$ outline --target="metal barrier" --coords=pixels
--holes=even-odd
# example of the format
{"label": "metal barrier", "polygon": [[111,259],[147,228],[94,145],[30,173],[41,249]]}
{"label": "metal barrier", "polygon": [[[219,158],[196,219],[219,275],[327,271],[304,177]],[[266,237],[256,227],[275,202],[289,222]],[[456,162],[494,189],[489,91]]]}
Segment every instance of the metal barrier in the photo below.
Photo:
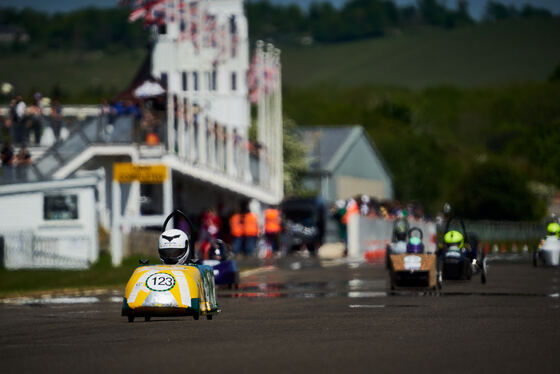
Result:
{"label": "metal barrier", "polygon": [[[493,221],[464,221],[467,232],[476,234],[481,245],[485,251],[516,252],[528,249],[534,242],[539,240],[545,233],[545,223],[523,222]],[[384,253],[386,246],[390,241],[392,236],[393,221],[366,217],[359,215],[352,215],[348,224],[348,252],[351,257],[361,258],[365,255],[375,253],[377,257],[381,257]],[[435,223],[429,222],[409,222],[411,227],[419,227],[424,233],[424,243],[427,252],[435,252],[437,227]],[[459,222],[453,222],[449,229],[462,229]]]}
{"label": "metal barrier", "polygon": [[55,237],[39,236],[31,233],[21,232],[15,232],[3,233],[4,243],[4,260],[3,264],[6,269],[41,268],[64,269],[86,269],[90,266],[89,255],[93,248],[93,244],[87,236],[59,236]]}
{"label": "metal barrier", "polygon": [[[366,256],[371,256],[377,258],[384,258],[386,247],[391,241],[393,228],[393,221],[389,220],[367,217],[356,214],[350,217],[348,225],[348,253],[350,257],[359,258]],[[436,248],[436,225],[431,222],[410,222],[410,227],[417,227],[422,230],[426,252],[431,253],[435,252]]]}
{"label": "metal barrier", "polygon": [[476,234],[481,241],[530,241],[539,239],[546,233],[546,226],[544,223],[526,222],[492,221],[465,221],[465,225],[467,232],[471,232]]}

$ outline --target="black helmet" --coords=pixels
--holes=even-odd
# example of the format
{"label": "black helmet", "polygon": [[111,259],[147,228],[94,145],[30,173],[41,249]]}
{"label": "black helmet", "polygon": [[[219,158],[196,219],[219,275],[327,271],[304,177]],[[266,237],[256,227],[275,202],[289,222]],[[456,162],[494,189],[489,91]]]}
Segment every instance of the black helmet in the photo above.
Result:
{"label": "black helmet", "polygon": [[409,228],[408,221],[404,218],[400,218],[396,220],[395,220],[393,228],[393,241],[406,241]]}
{"label": "black helmet", "polygon": [[209,258],[212,259],[222,261],[226,259],[227,252],[227,248],[225,243],[221,240],[217,239],[212,243],[209,254]]}

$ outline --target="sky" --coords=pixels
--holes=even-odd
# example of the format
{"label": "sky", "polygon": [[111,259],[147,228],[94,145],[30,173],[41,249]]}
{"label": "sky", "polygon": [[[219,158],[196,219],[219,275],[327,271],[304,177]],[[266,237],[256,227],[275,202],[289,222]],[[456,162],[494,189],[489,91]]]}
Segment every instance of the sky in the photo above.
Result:
{"label": "sky", "polygon": [[[117,4],[117,0],[0,0],[0,7],[14,7],[18,8],[31,7],[38,10],[54,12],[73,10],[83,7],[89,6],[104,7],[112,7]],[[497,0],[505,4],[510,4],[519,7],[524,4],[530,4],[534,6],[550,9],[554,14],[560,14],[560,0]],[[313,1],[328,1],[338,7],[342,6],[347,0],[268,0],[272,3],[281,4],[300,4],[303,8],[307,8]],[[469,8],[474,18],[478,19],[482,16],[487,0],[469,0]],[[394,0],[399,5],[406,5],[415,4],[417,0]],[[450,7],[455,7],[457,0],[441,0],[441,2],[446,4]]]}

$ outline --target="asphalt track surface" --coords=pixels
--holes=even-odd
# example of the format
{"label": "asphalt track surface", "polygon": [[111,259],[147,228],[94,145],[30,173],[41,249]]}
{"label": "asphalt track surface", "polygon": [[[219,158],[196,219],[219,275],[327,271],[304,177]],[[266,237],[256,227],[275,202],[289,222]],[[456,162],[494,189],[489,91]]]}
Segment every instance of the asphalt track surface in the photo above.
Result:
{"label": "asphalt track surface", "polygon": [[87,296],[79,304],[47,303],[29,300],[22,304],[13,300],[0,304],[0,372],[5,373],[69,372],[88,373],[169,373],[173,372],[224,373],[284,373],[288,372],[335,373],[357,372],[364,373],[560,373],[560,270],[556,268],[533,268],[529,262],[490,262],[488,284],[482,285],[478,276],[467,282],[445,282],[442,292],[403,291],[392,293],[388,291],[386,270],[380,265],[331,263],[321,266],[315,261],[293,259],[243,278],[241,290],[235,291],[221,290],[218,295],[222,313],[213,319],[194,321],[191,317],[153,318],[151,322],[137,319],[133,324],[120,315],[119,290]]}

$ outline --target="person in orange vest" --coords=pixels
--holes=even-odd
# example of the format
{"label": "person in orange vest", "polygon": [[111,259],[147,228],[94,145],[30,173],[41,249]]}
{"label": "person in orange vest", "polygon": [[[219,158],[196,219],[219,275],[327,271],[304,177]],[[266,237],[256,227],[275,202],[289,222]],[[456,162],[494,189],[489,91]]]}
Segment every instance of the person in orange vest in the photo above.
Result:
{"label": "person in orange vest", "polygon": [[245,254],[249,256],[253,254],[255,250],[259,234],[259,221],[258,216],[254,213],[250,211],[246,211],[243,216],[244,245],[244,250]]}
{"label": "person in orange vest", "polygon": [[230,231],[232,238],[232,242],[233,250],[236,255],[240,253],[243,249],[244,235],[244,229],[243,216],[240,211],[241,210],[236,210],[234,214],[231,216],[229,221]]}
{"label": "person in orange vest", "polygon": [[279,236],[281,231],[281,220],[280,211],[275,207],[270,207],[264,211],[264,227],[265,237],[267,241],[270,245],[274,253],[276,253],[278,249]]}
{"label": "person in orange vest", "polygon": [[359,214],[360,210],[358,205],[355,199],[351,198],[348,201],[346,208],[346,212],[342,218],[342,223],[346,225],[347,225],[350,217],[351,216],[355,214]]}
{"label": "person in orange vest", "polygon": [[345,246],[344,255],[345,257],[348,253],[348,223],[351,216],[360,213],[360,210],[356,200],[354,198],[350,198],[347,203],[345,212],[341,219],[342,224],[345,226],[346,235],[345,236]]}

